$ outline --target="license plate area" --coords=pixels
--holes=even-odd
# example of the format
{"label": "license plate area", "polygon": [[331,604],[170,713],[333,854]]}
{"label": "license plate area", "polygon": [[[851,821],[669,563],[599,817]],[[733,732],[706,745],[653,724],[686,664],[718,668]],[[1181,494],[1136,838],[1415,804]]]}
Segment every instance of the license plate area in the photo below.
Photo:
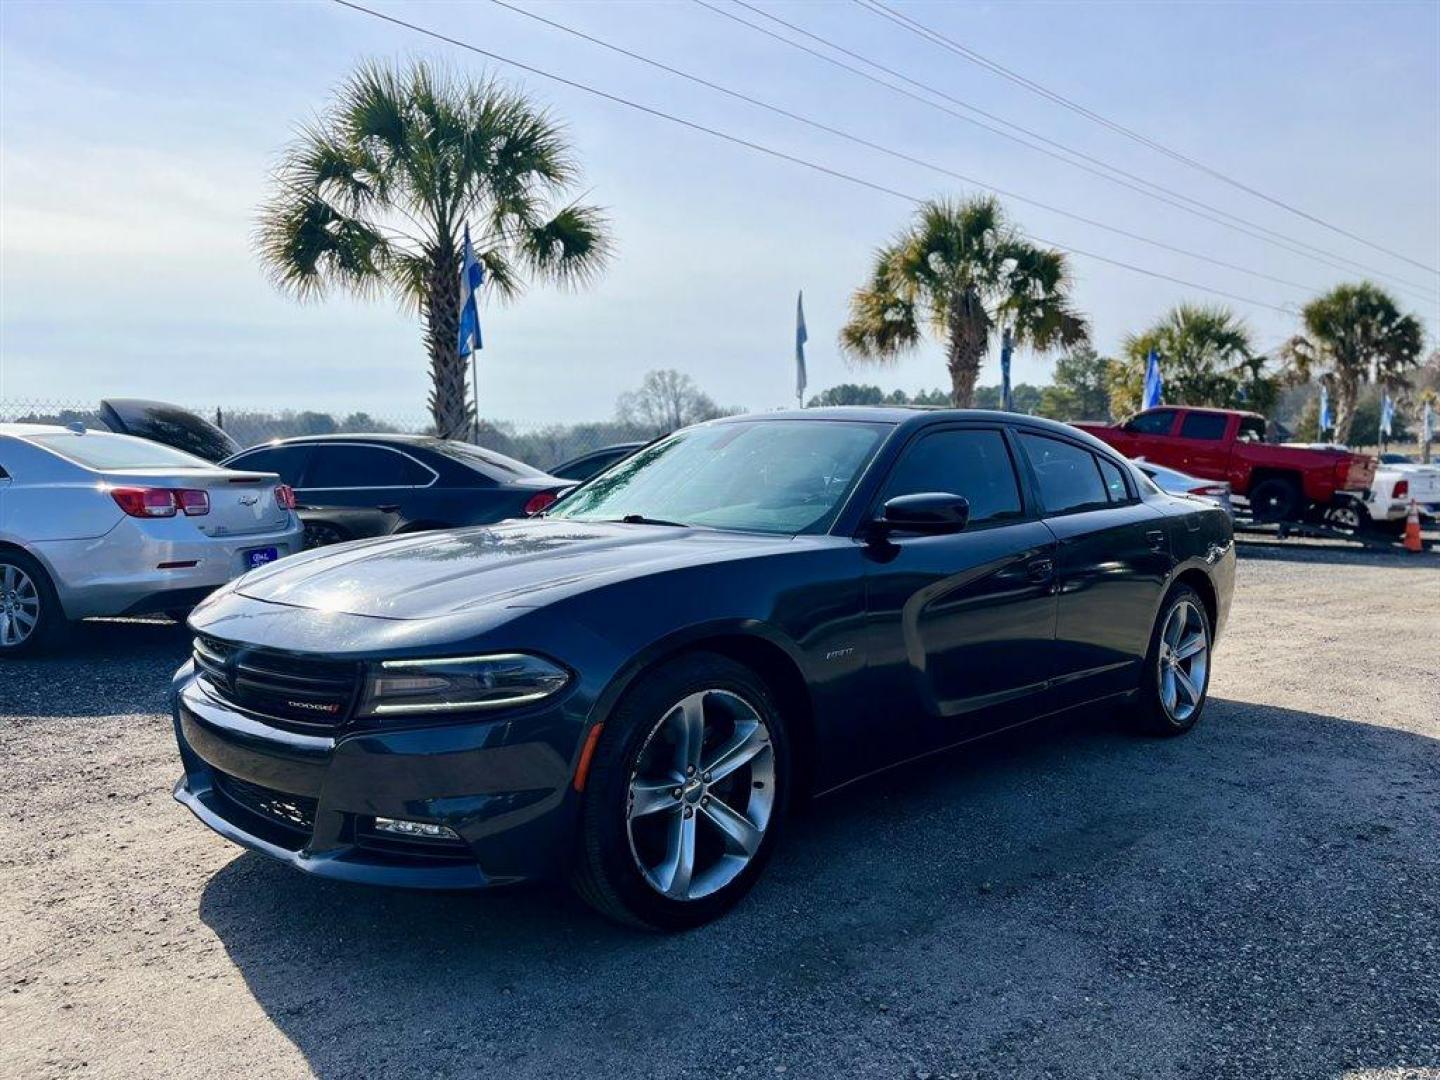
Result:
{"label": "license plate area", "polygon": [[275,561],[279,558],[278,548],[274,546],[247,549],[242,553],[245,569],[253,569]]}

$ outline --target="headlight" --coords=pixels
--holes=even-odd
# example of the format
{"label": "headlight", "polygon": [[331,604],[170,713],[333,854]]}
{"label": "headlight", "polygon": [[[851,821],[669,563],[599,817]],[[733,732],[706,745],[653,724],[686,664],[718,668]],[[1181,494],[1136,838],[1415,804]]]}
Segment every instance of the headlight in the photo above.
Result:
{"label": "headlight", "polygon": [[359,712],[363,716],[439,714],[484,710],[536,702],[561,690],[569,682],[569,673],[549,660],[526,654],[494,654],[468,657],[383,661],[370,672]]}

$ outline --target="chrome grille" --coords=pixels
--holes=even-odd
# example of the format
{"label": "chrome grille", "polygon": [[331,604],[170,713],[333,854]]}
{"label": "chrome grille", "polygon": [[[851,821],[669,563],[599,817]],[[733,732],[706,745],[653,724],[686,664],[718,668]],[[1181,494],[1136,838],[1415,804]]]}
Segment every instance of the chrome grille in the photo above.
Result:
{"label": "chrome grille", "polygon": [[194,639],[193,656],[201,680],[212,695],[243,710],[299,728],[327,730],[341,726],[350,716],[361,682],[361,666],[357,663],[293,655],[201,636]]}

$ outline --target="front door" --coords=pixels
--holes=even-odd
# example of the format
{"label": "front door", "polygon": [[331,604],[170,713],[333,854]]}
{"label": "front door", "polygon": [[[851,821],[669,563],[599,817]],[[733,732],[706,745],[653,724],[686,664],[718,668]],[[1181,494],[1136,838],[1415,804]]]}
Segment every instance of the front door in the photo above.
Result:
{"label": "front door", "polygon": [[962,532],[948,535],[894,535],[866,546],[866,596],[872,709],[909,754],[955,743],[1026,717],[1035,710],[1053,668],[1051,652],[1056,610],[1054,537],[1023,502],[1010,442],[999,427],[955,426],[921,431],[900,456],[875,505],[875,514],[890,497],[927,492],[947,492],[964,496],[970,503],[970,522]]}

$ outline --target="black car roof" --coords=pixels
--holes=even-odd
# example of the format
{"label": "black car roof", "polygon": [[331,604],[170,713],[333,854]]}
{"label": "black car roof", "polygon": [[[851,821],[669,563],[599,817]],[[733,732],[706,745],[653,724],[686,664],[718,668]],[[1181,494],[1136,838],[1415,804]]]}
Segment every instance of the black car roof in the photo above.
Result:
{"label": "black car roof", "polygon": [[435,436],[398,433],[331,433],[294,436],[275,440],[264,445],[272,446],[314,442],[347,442],[360,441],[382,443],[395,443],[410,446],[432,444],[440,440]]}
{"label": "black car roof", "polygon": [[1117,453],[1112,447],[1092,435],[1068,424],[1044,418],[992,409],[957,409],[920,406],[831,406],[803,409],[791,409],[765,413],[747,414],[723,418],[712,423],[765,420],[844,420],[891,424],[913,428],[954,421],[1004,423],[1062,435],[1104,450],[1112,455]]}

